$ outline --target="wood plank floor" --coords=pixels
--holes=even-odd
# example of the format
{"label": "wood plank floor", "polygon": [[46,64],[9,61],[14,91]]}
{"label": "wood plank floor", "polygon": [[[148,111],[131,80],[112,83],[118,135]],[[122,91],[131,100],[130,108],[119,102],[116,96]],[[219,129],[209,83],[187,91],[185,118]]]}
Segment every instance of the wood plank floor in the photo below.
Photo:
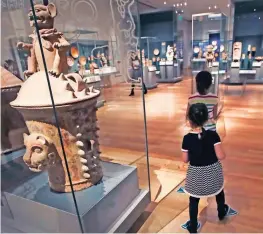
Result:
{"label": "wood plank floor", "polygon": [[[263,194],[263,86],[248,85],[244,96],[240,95],[241,87],[229,87],[228,93],[224,95],[224,107],[217,124],[219,133],[223,141],[227,156],[224,162],[226,201],[240,213],[236,217],[229,218],[225,223],[219,223],[216,216],[216,205],[214,199],[202,201],[199,211],[202,224],[202,232],[218,233],[223,232],[242,233],[263,231],[263,204],[262,200]],[[185,114],[187,99],[191,91],[191,83],[189,78],[177,84],[164,84],[151,91],[145,96],[147,121],[151,183],[152,203],[131,228],[130,232],[151,232],[155,233],[160,232],[170,233],[175,232],[184,232],[179,226],[188,219],[188,196],[176,192],[177,188],[184,183],[186,167],[180,160],[180,153],[182,137],[186,133],[185,122]],[[142,100],[140,90],[136,90],[136,97],[128,97],[129,87],[122,86],[106,89],[103,94],[107,102],[105,106],[98,110],[98,120],[100,128],[100,137],[102,156],[102,160],[137,166],[140,186],[147,189],[148,184],[145,151],[145,143]]]}

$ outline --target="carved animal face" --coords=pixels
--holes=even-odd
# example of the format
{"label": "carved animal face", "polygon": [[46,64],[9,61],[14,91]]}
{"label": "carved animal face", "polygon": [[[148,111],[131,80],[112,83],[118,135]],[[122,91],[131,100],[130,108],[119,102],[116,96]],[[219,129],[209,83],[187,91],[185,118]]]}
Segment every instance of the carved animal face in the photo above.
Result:
{"label": "carved animal face", "polygon": [[39,172],[44,170],[53,165],[55,165],[56,159],[55,147],[54,146],[48,138],[41,134],[33,133],[29,135],[25,134],[24,135],[24,143],[26,147],[26,151],[24,156],[23,159],[25,163],[29,166],[29,169],[35,172]]}
{"label": "carved animal face", "polygon": [[[49,3],[48,6],[37,4],[38,5],[34,5],[35,12],[37,20],[37,23],[39,27],[39,29],[49,29],[53,28],[54,24],[54,19],[57,14],[57,10],[55,5],[53,3]],[[32,10],[31,10],[28,15],[29,16],[30,24],[31,27],[35,27],[35,23]]]}

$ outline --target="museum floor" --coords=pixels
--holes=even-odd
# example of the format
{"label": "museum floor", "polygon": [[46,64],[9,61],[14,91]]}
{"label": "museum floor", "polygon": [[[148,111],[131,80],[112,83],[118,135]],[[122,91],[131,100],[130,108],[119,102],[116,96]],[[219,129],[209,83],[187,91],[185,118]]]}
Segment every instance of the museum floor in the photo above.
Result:
{"label": "museum floor", "polygon": [[[223,232],[242,233],[263,232],[263,205],[262,201],[263,185],[263,86],[247,86],[244,96],[240,95],[241,87],[229,87],[229,92],[224,97],[224,107],[218,122],[218,130],[223,140],[228,159],[224,160],[225,182],[225,190],[227,202],[240,213],[236,217],[229,218],[225,223],[219,223],[216,214],[216,205],[214,199],[201,200],[199,209],[202,226],[202,232]],[[184,232],[179,226],[188,219],[188,196],[175,192],[184,182],[186,169],[180,161],[181,141],[185,131],[184,123],[187,98],[191,91],[191,79],[186,79],[178,84],[162,84],[156,89],[150,90],[146,97],[146,105],[151,179],[152,201],[148,208],[131,228],[130,232],[168,232]],[[98,115],[100,130],[100,138],[102,153],[102,159],[123,164],[136,165],[138,168],[140,186],[147,188],[147,171],[146,166],[143,117],[143,113],[140,90],[138,90],[135,97],[128,97],[129,87],[116,87],[106,90],[104,94],[108,104],[98,110]]]}

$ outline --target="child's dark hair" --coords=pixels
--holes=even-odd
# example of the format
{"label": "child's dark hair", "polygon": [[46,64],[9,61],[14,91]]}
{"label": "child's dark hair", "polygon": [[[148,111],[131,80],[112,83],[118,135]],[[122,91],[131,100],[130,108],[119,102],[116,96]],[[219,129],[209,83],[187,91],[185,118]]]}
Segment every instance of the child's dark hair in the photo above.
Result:
{"label": "child's dark hair", "polygon": [[197,90],[201,95],[205,95],[207,90],[208,90],[212,83],[212,76],[210,72],[206,71],[203,71],[199,72],[196,76],[196,86]]}
{"label": "child's dark hair", "polygon": [[203,126],[206,122],[208,119],[208,110],[205,104],[201,103],[195,103],[197,104],[192,104],[189,109],[188,114],[188,119],[189,119],[192,126],[197,127],[202,127],[202,131],[201,135],[198,136],[200,140],[201,139],[202,139],[204,135],[204,131]]}

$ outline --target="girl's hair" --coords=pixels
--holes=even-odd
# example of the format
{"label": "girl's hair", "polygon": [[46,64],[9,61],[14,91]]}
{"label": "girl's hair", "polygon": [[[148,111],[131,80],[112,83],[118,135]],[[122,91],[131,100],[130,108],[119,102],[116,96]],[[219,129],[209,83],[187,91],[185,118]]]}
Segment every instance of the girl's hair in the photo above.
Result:
{"label": "girl's hair", "polygon": [[203,125],[207,122],[208,118],[208,110],[205,104],[201,103],[198,103],[191,105],[189,109],[188,115],[188,119],[189,119],[192,126],[197,127],[202,127],[202,133],[198,135],[199,139],[202,139],[204,135],[205,132],[203,128]]}
{"label": "girl's hair", "polygon": [[196,85],[198,93],[202,94],[200,95],[205,95],[207,90],[208,90],[212,83],[212,76],[210,72],[206,71],[202,71],[198,73],[196,77]]}

